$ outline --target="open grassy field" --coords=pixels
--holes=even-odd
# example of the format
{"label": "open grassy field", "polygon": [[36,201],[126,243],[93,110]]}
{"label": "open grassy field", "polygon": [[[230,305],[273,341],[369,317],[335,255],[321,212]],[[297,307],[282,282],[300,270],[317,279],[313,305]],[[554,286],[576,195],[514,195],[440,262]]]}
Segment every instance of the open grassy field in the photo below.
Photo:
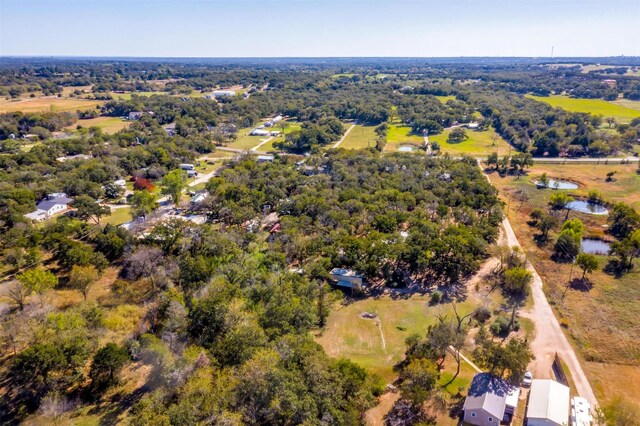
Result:
{"label": "open grassy field", "polygon": [[400,145],[411,144],[417,147],[424,147],[424,137],[413,133],[410,127],[398,124],[389,124],[387,135],[387,143],[385,147],[385,151],[396,151]]}
{"label": "open grassy field", "polygon": [[[551,177],[570,179],[585,185],[577,190],[563,191],[571,195],[585,195],[589,189],[598,189],[609,202],[625,201],[637,207],[640,201],[640,182],[635,175],[635,165],[621,166],[622,165],[538,165],[526,176],[518,178],[511,176],[501,177],[494,173],[489,176],[509,206],[508,215],[519,240],[545,283],[545,292],[569,338],[577,349],[579,356],[588,361],[586,371],[601,402],[605,403],[619,395],[631,401],[640,401],[640,388],[631,389],[627,383],[640,381],[640,329],[637,324],[637,313],[640,308],[640,265],[636,266],[635,271],[619,279],[602,271],[608,260],[608,256],[597,256],[601,267],[589,277],[590,287],[573,280],[581,277],[581,271],[568,264],[557,263],[551,259],[553,243],[557,237],[557,229],[551,233],[550,242],[545,245],[539,245],[533,240],[538,231],[528,224],[530,211],[534,208],[548,209],[547,203],[554,189],[537,189],[532,181],[544,171]],[[587,227],[586,236],[605,237],[606,217],[571,212],[570,218],[581,218]],[[605,183],[606,172],[616,169],[618,182]],[[610,380],[618,376],[612,371],[624,370],[627,380]],[[607,379],[602,374],[603,369],[610,372]]]}
{"label": "open grassy field", "polygon": [[[341,307],[330,314],[325,330],[317,340],[322,345],[329,356],[338,358],[342,357],[350,359],[374,373],[378,374],[390,383],[395,377],[393,366],[403,358],[405,350],[405,339],[414,333],[425,334],[428,326],[436,321],[437,314],[451,314],[450,307],[442,305],[433,307],[429,305],[428,298],[415,296],[410,299],[395,300],[388,297],[377,299],[368,298]],[[359,316],[364,312],[369,312],[378,314],[380,326],[378,326],[376,320],[364,319]],[[459,306],[459,311],[470,312],[474,307],[469,303],[464,303]]]}
{"label": "open grassy field", "polygon": [[168,92],[156,91],[140,91],[142,92],[124,93],[120,93],[110,92],[111,97],[112,96],[114,100],[130,100],[133,94],[140,96],[164,95],[169,95],[169,93]]}
{"label": "open grassy field", "polygon": [[102,105],[104,101],[81,99],[75,98],[41,97],[35,98],[27,98],[20,100],[14,100],[0,99],[0,113],[19,111],[27,113],[52,111],[59,112],[73,112],[80,110],[94,109],[98,105]]}
{"label": "open grassy field", "polygon": [[619,100],[612,101],[612,103],[628,108],[640,111],[640,101],[635,100],[623,99],[617,99]]}
{"label": "open grassy field", "polygon": [[111,211],[111,215],[106,217],[102,220],[105,224],[120,225],[127,222],[131,220],[130,207],[125,207],[117,209]]}
{"label": "open grassy field", "polygon": [[486,156],[496,151],[501,156],[506,155],[509,151],[510,147],[508,143],[492,129],[481,131],[467,130],[466,132],[468,139],[460,143],[455,144],[451,144],[446,141],[451,130],[447,129],[442,133],[437,135],[429,136],[430,142],[436,142],[440,145],[441,153],[448,153],[453,156],[467,155],[478,156]]}
{"label": "open grassy field", "polygon": [[344,141],[340,144],[340,148],[351,149],[358,149],[370,147],[375,147],[376,139],[375,126],[370,126],[356,125],[347,136]]}
{"label": "open grassy field", "polygon": [[[613,165],[609,164],[535,164],[528,173],[533,179],[545,172],[550,177],[569,179],[581,185],[580,189],[569,191],[573,194],[587,197],[589,190],[596,190],[602,193],[605,199],[611,202],[617,202],[624,201],[640,211],[640,176],[637,172],[638,164]],[[606,181],[607,172],[617,172],[614,176],[615,181],[611,182]]]}
{"label": "open grassy field", "polygon": [[447,101],[451,100],[455,100],[456,98],[455,96],[449,95],[447,96],[435,96],[436,98],[444,104],[446,104]]}
{"label": "open grassy field", "polygon": [[548,97],[542,97],[530,95],[526,95],[528,98],[547,103],[554,107],[559,107],[571,112],[582,112],[589,113],[606,117],[614,117],[620,123],[627,123],[635,118],[640,117],[640,111],[612,102],[610,102],[600,99],[577,99],[566,96],[558,95],[552,95]]}
{"label": "open grassy field", "polygon": [[97,117],[90,119],[82,120],[78,120],[75,124],[66,128],[69,130],[75,130],[77,126],[81,126],[84,128],[97,127],[101,128],[103,132],[110,134],[116,133],[120,130],[128,127],[132,123],[129,121],[123,120],[117,117]]}
{"label": "open grassy field", "polygon": [[262,140],[268,138],[268,136],[252,136],[249,134],[254,127],[246,127],[238,130],[237,134],[237,139],[227,145],[230,148],[248,150],[252,148],[261,143]]}

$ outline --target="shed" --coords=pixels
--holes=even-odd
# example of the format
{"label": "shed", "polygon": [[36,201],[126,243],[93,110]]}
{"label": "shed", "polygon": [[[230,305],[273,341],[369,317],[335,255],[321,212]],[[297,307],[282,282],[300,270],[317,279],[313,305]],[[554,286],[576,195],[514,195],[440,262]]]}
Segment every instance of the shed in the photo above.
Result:
{"label": "shed", "polygon": [[546,426],[555,425],[560,426],[568,424],[569,417],[570,395],[570,388],[551,379],[533,379],[531,386],[526,414],[527,424],[530,426]]}

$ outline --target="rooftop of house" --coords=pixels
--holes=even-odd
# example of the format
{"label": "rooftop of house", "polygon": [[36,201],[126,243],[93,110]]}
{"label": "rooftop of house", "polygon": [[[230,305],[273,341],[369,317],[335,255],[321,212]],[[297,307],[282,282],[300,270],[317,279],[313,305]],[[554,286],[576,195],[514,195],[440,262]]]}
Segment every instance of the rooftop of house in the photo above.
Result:
{"label": "rooftop of house", "polygon": [[[519,393],[519,389],[512,386],[502,379],[488,373],[479,373],[474,376],[473,380],[468,392],[464,405],[464,410],[483,410],[492,415],[497,419],[502,419],[504,415],[508,400],[513,405],[513,394]],[[517,404],[517,395],[516,397],[516,406]]]}
{"label": "rooftop of house", "polygon": [[358,277],[360,278],[364,277],[351,269],[335,268],[330,271],[330,274],[339,276],[352,277]]}

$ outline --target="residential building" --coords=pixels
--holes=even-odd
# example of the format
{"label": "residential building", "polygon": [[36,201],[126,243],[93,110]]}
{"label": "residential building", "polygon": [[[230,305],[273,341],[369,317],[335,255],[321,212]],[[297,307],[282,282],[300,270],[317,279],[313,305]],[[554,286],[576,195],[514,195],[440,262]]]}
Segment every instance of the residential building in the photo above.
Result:
{"label": "residential building", "polygon": [[252,136],[269,136],[270,132],[266,130],[258,128],[254,129],[250,132],[251,137]]}
{"label": "residential building", "polygon": [[51,193],[53,194],[48,194],[46,198],[37,204],[37,210],[24,215],[26,217],[35,221],[43,221],[53,216],[64,212],[69,209],[69,205],[73,200],[64,193]]}
{"label": "residential building", "polygon": [[534,379],[532,382],[527,406],[526,417],[528,426],[549,426],[556,425],[558,426],[567,425],[569,421],[570,391],[568,387],[553,380],[547,379]]}
{"label": "residential building", "polygon": [[501,422],[510,423],[513,415],[517,406],[520,393],[520,389],[511,385],[504,380],[489,373],[480,373],[475,375],[470,387],[463,407],[464,417],[464,422],[469,424],[481,426],[498,426]]}
{"label": "residential building", "polygon": [[235,90],[216,90],[211,93],[211,95],[207,95],[206,98],[210,99],[214,99],[226,97],[231,97],[236,95],[236,94]]}
{"label": "residential building", "polygon": [[335,268],[330,271],[330,274],[335,283],[336,286],[341,287],[348,288],[356,290],[361,290],[363,286],[365,277],[350,269]]}
{"label": "residential building", "polygon": [[257,158],[257,162],[260,163],[269,162],[273,162],[275,157],[272,155],[259,155]]}

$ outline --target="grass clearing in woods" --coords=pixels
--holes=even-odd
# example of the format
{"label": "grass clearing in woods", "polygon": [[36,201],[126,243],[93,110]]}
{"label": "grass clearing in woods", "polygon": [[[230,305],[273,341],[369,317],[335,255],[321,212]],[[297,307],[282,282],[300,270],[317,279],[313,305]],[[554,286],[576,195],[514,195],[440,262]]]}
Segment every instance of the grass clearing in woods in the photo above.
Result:
{"label": "grass clearing in woods", "polygon": [[104,133],[111,134],[115,133],[123,129],[128,127],[131,123],[131,121],[127,121],[122,119],[118,117],[101,117],[103,116],[94,118],[78,120],[76,123],[66,128],[68,130],[75,130],[77,126],[81,126],[84,128],[97,127],[101,128]]}
{"label": "grass clearing in woods", "polygon": [[[449,305],[430,306],[428,298],[415,296],[409,299],[395,300],[388,297],[363,299],[338,308],[331,313],[322,334],[317,340],[324,348],[329,356],[337,358],[347,358],[357,363],[371,372],[379,375],[390,383],[396,376],[392,367],[404,357],[406,338],[415,333],[425,335],[430,324],[434,324],[439,314],[443,314],[453,318],[453,313]],[[474,307],[471,303],[465,302],[458,305],[459,313],[465,314],[471,311]],[[363,312],[376,313],[378,317],[374,319],[364,319],[360,316]],[[380,330],[375,323],[380,322],[385,341],[385,348],[383,348]]]}
{"label": "grass clearing in woods", "polygon": [[0,113],[19,111],[26,113],[43,112],[74,112],[81,110],[95,109],[97,105],[102,105],[104,101],[73,98],[67,98],[61,97],[50,96],[46,97],[26,98],[18,100],[8,99],[0,99]]}
{"label": "grass clearing in woods", "polygon": [[376,143],[376,135],[375,130],[376,126],[370,126],[356,125],[347,136],[344,141],[340,144],[339,148],[352,149],[359,149],[371,147],[375,147]]}
{"label": "grass clearing in woods", "polygon": [[468,138],[460,143],[452,144],[446,141],[452,129],[447,129],[442,133],[435,135],[429,136],[430,142],[437,142],[440,146],[441,154],[448,153],[453,156],[469,155],[474,156],[481,156],[485,157],[496,151],[501,156],[507,155],[510,149],[509,144],[492,129],[484,131],[480,131],[465,129]]}
{"label": "grass clearing in woods", "polygon": [[[635,118],[640,117],[640,111],[612,102],[606,101],[602,99],[582,99],[572,98],[562,95],[551,95],[547,97],[543,97],[530,95],[525,96],[538,101],[544,102],[554,107],[559,107],[571,112],[579,112],[590,113],[596,115],[601,115],[604,117],[614,117],[620,123],[627,123]],[[603,127],[608,126],[604,122]]]}

